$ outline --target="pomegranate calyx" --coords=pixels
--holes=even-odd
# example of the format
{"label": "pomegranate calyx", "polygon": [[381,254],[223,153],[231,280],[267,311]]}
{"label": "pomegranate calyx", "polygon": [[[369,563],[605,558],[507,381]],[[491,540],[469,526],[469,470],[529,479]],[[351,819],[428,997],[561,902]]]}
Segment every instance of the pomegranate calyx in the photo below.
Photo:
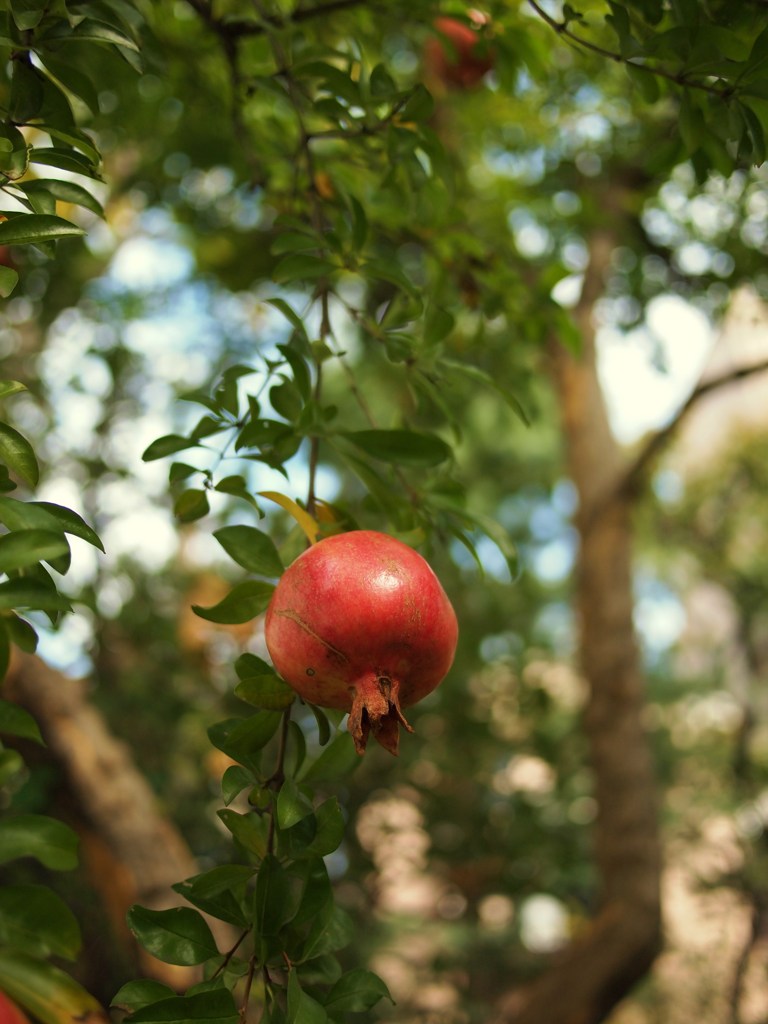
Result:
{"label": "pomegranate calyx", "polygon": [[354,693],[348,723],[348,730],[352,736],[357,754],[364,754],[370,734],[382,746],[393,755],[398,755],[400,725],[410,732],[414,731],[402,713],[399,701],[399,683],[384,674],[368,676],[357,682],[352,689]]}

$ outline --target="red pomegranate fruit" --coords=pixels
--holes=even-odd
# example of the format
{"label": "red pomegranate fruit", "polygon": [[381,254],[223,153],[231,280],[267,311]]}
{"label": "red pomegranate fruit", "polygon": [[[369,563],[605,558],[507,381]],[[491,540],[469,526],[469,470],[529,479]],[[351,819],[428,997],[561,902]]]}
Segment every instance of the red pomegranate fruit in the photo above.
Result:
{"label": "red pomegranate fruit", "polygon": [[470,89],[479,84],[485,75],[494,65],[494,55],[478,30],[487,25],[488,19],[479,12],[472,12],[473,27],[455,18],[442,16],[435,19],[432,25],[437,32],[425,42],[424,57],[429,77],[447,87],[462,90]]}
{"label": "red pomegranate fruit", "polygon": [[29,1019],[22,1009],[2,991],[0,991],[0,1024],[30,1024]]}
{"label": "red pomegranate fruit", "polygon": [[455,612],[438,579],[423,557],[404,543],[380,532],[361,530],[329,537],[304,551],[285,572],[275,590],[266,613],[265,631],[267,646],[277,671],[306,701],[323,707],[349,710],[348,726],[358,753],[363,754],[370,735],[393,754],[397,754],[400,726],[412,731],[401,710],[418,702],[440,684],[452,664],[459,632]]}

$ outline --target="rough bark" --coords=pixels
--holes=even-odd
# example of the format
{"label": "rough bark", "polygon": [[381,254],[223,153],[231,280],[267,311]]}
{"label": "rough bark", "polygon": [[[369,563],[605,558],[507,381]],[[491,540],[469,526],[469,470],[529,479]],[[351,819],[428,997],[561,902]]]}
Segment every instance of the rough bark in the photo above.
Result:
{"label": "rough bark", "polygon": [[[196,862],[180,832],[159,810],[156,797],[135,764],[128,747],[113,735],[100,713],[87,700],[87,682],[68,678],[33,656],[19,655],[13,662],[4,686],[4,695],[28,709],[36,719],[49,748],[65,770],[68,784],[88,825],[80,830],[83,854],[92,883],[101,889],[99,896],[114,926],[118,943],[133,942],[125,922],[125,913],[134,902],[157,910],[184,902],[169,887],[197,872]],[[162,963],[139,949],[137,955],[142,973],[179,989],[196,981],[197,971]]]}
{"label": "rough bark", "polygon": [[598,1024],[648,970],[661,946],[660,885],[661,862],[656,787],[649,743],[643,725],[644,686],[633,622],[631,497],[618,485],[624,471],[623,460],[610,428],[597,374],[592,313],[615,240],[610,230],[592,236],[590,264],[577,314],[582,335],[582,351],[575,357],[555,343],[551,351],[551,375],[560,404],[568,470],[580,496],[576,522],[581,538],[574,597],[580,633],[581,665],[590,689],[583,723],[588,742],[598,810],[594,834],[594,849],[600,884],[600,911],[588,929],[528,988],[505,995],[498,1005],[494,1024]]}

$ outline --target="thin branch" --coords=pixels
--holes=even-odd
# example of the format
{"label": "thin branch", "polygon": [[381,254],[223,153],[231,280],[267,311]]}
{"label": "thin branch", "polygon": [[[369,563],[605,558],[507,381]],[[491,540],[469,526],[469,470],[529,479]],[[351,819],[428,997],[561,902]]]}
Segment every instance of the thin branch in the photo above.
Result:
{"label": "thin branch", "polygon": [[727,99],[734,91],[731,86],[719,87],[706,82],[690,78],[684,73],[674,73],[655,65],[636,62],[616,51],[607,49],[572,31],[567,20],[559,21],[547,13],[536,0],[528,0],[529,4],[540,18],[559,35],[581,48],[586,49],[605,58],[643,72],[668,80],[679,86],[693,88],[703,91],[722,99]]}
{"label": "thin branch", "polygon": [[625,496],[637,488],[650,464],[669,442],[689,413],[702,398],[721,388],[749,377],[757,373],[768,371],[768,359],[758,363],[734,369],[700,384],[693,390],[670,423],[651,437],[626,471],[608,501]]}

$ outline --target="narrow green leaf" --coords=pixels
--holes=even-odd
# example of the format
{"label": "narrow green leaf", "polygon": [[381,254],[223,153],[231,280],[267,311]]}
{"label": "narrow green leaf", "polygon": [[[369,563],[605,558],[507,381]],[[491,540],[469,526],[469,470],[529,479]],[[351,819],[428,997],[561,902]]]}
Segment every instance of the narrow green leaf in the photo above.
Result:
{"label": "narrow green leaf", "polygon": [[365,453],[377,459],[391,463],[425,468],[438,465],[452,457],[452,451],[449,445],[436,435],[408,430],[362,430],[351,432],[345,432],[340,435]]}
{"label": "narrow green leaf", "polygon": [[[15,473],[31,486],[36,486],[39,476],[39,469],[33,449],[29,441],[7,423],[0,422],[0,459]],[[0,223],[0,233],[6,225]]]}
{"label": "narrow green leaf", "polygon": [[128,912],[127,922],[130,929],[147,952],[164,962],[178,965],[189,966],[202,963],[219,953],[209,927],[199,912],[190,908],[180,907],[157,911],[134,905]]}
{"label": "narrow green leaf", "polygon": [[45,744],[36,721],[28,711],[16,704],[0,698],[0,734],[11,735],[30,740],[44,746]]}
{"label": "narrow green leaf", "polygon": [[70,828],[59,821],[45,816],[33,814],[19,814],[5,817],[0,832],[0,863],[31,856],[47,867],[54,870],[70,870],[76,867],[78,862],[77,853],[78,838]]}
{"label": "narrow green leaf", "polygon": [[232,864],[218,866],[176,884],[172,888],[200,910],[240,928],[247,927],[249,920],[244,909],[244,904],[248,885],[254,874],[254,868],[246,865],[237,865]]}
{"label": "narrow green leaf", "polygon": [[239,624],[247,622],[264,612],[268,605],[274,589],[274,585],[260,581],[247,581],[234,587],[224,599],[214,606],[206,608],[193,605],[193,611],[200,617],[209,621],[224,624]]}
{"label": "narrow green leaf", "polygon": [[34,244],[46,241],[51,241],[65,237],[80,236],[85,234],[84,230],[71,222],[59,217],[42,214],[20,214],[0,224],[0,244],[4,245],[29,243]]}
{"label": "narrow green leaf", "polygon": [[284,568],[282,561],[272,540],[268,535],[253,527],[245,525],[232,525],[214,531],[214,536],[225,550],[236,563],[250,572],[260,575],[275,577],[280,576]]}

